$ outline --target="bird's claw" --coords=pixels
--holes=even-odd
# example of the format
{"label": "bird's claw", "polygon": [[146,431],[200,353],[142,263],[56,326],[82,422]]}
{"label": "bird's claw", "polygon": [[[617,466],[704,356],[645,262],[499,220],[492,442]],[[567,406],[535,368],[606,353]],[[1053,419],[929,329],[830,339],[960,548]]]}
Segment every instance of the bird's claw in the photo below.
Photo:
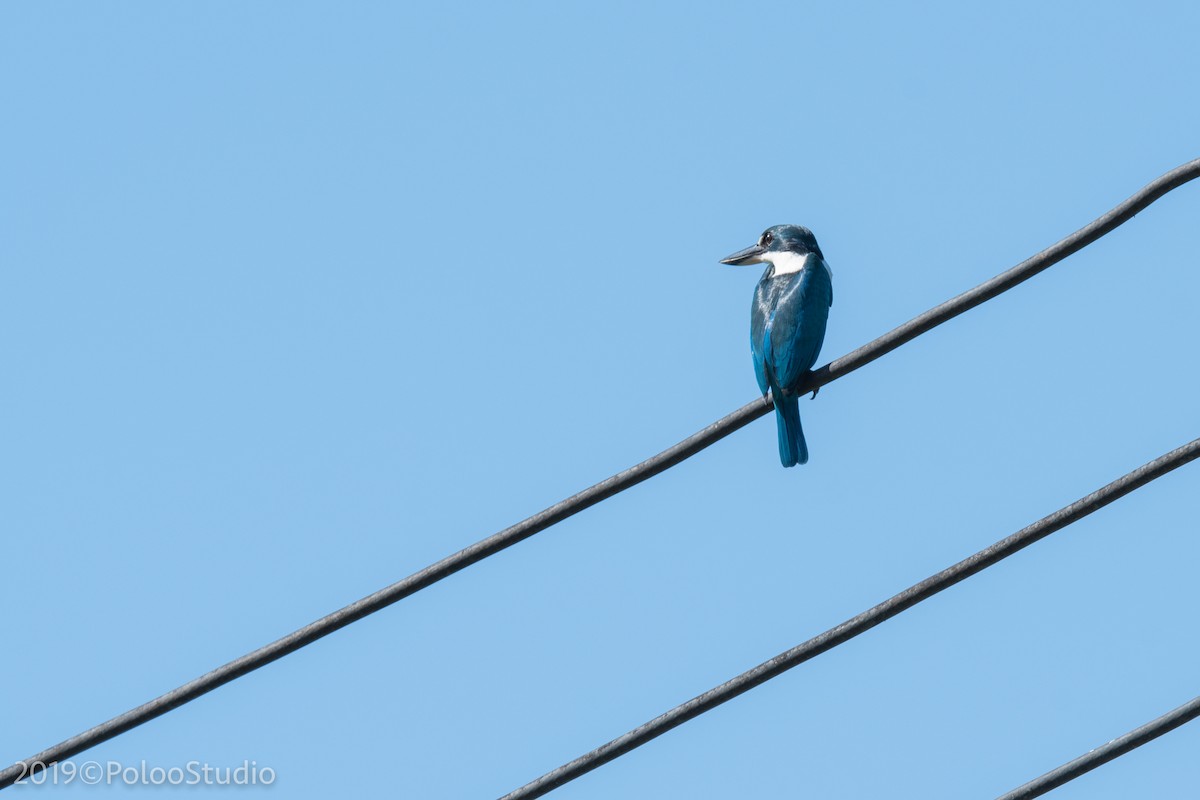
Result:
{"label": "bird's claw", "polygon": [[809,399],[815,399],[819,391],[820,387],[817,387],[812,390],[811,398]]}

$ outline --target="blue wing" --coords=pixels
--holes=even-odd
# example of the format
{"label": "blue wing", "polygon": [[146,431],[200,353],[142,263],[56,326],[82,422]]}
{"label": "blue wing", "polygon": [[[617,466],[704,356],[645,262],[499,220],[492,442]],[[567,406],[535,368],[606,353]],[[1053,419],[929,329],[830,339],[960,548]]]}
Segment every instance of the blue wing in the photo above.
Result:
{"label": "blue wing", "polygon": [[763,396],[766,395],[769,389],[769,384],[765,369],[765,365],[764,358],[761,352],[762,347],[752,347],[755,373],[758,385]]}
{"label": "blue wing", "polygon": [[755,375],[762,395],[766,395],[770,387],[770,379],[767,372],[770,324],[773,301],[765,273],[756,288],[751,311],[751,345]]}
{"label": "blue wing", "polygon": [[797,274],[781,294],[766,326],[764,348],[765,371],[775,384],[786,391],[794,390],[816,361],[823,343],[832,297],[831,273],[823,261],[810,259],[809,265]]}

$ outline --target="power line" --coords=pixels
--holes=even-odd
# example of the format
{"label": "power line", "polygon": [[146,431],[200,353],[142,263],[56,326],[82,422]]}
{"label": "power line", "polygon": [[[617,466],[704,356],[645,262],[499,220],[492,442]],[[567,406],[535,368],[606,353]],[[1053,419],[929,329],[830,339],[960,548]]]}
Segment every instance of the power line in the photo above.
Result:
{"label": "power line", "polygon": [[619,737],[503,796],[502,800],[526,800],[539,797],[629,752],[676,727],[843,643],[1099,509],[1200,456],[1199,438],[1144,465],[1085,497],[897,594],[872,608],[682,704]]}
{"label": "power line", "polygon": [[1029,800],[1040,796],[1191,721],[1200,716],[1200,696],[1162,716],[1035,779],[1002,796],[996,800]]}
{"label": "power line", "polygon": [[[38,771],[46,765],[68,758],[151,720],[413,594],[477,562],[491,556],[672,467],[772,410],[771,401],[759,398],[664,451],[589,488],[378,591],[146,703],[0,771],[0,790],[6,787],[32,766]],[[1025,281],[1115,229],[1167,193],[1200,176],[1200,159],[1195,159],[1163,175],[1101,217],[1038,254],[986,282],[930,310],[869,343],[813,372],[803,384],[802,393],[821,387],[865,365],[927,331]]]}

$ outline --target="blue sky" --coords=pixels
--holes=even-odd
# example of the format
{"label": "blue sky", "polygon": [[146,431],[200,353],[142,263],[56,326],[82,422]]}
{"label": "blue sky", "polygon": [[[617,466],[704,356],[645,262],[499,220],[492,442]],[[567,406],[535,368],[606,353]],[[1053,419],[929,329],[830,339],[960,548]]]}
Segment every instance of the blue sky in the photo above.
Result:
{"label": "blue sky", "polygon": [[[400,578],[683,438],[756,395],[746,330],[756,271],[716,264],[773,223],[811,226],[835,271],[835,299],[822,364],[1053,243],[1197,152],[1195,4],[714,4],[42,3],[0,9],[2,402],[0,456],[6,572],[0,588],[8,645],[0,662],[0,760],[13,761],[79,732]],[[1197,186],[1184,187],[1069,261],[832,385],[801,407],[813,460],[800,469],[778,467],[774,423],[763,419],[669,472],[265,669],[74,759],[78,762],[270,766],[278,796],[495,797],[794,645],[1196,436]],[[557,797],[993,797],[1196,696],[1199,467],[1191,465],[896,619],[558,791]],[[1200,783],[1200,726],[1189,726],[1056,791],[1056,799],[1179,795]],[[102,792],[74,784],[40,794]]]}

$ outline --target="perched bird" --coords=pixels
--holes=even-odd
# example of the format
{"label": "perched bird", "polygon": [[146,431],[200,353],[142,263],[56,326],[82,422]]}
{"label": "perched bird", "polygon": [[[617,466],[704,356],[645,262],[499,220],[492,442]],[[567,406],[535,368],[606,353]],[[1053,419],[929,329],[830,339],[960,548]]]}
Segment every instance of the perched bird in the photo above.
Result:
{"label": "perched bird", "polygon": [[764,397],[770,390],[776,409],[780,458],[784,468],[808,462],[808,451],[800,422],[797,390],[816,360],[823,342],[832,296],[832,273],[810,229],[794,225],[778,225],[765,230],[756,244],[722,259],[721,264],[738,266],[765,262],[768,266],[757,284],[752,304],[751,325],[751,345],[756,376]]}

